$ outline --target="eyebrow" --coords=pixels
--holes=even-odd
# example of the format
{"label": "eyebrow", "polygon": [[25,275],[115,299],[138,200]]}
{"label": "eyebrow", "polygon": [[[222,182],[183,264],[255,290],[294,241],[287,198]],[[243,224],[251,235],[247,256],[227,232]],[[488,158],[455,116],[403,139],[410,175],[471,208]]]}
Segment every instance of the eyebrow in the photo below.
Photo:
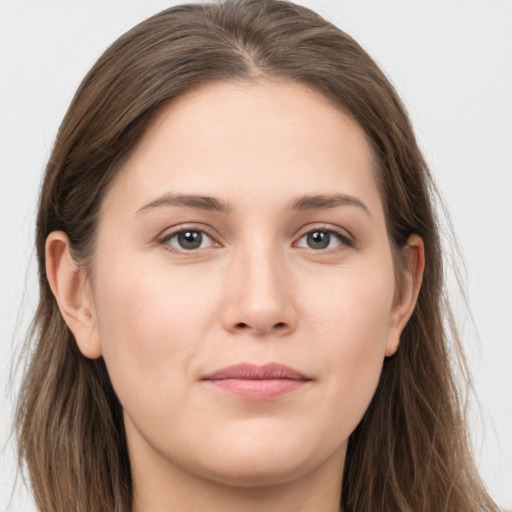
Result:
{"label": "eyebrow", "polygon": [[180,195],[168,193],[146,204],[137,210],[136,214],[140,215],[149,210],[163,206],[182,206],[195,209],[225,213],[230,213],[232,209],[228,204],[216,198],[198,195]]}
{"label": "eyebrow", "polygon": [[[137,210],[136,215],[139,216],[149,210],[164,206],[182,206],[195,209],[222,213],[229,214],[232,210],[231,205],[219,199],[210,196],[177,194],[167,193],[160,197],[149,202]],[[369,215],[371,214],[365,204],[360,200],[353,196],[342,194],[323,194],[319,195],[305,195],[295,199],[289,205],[289,210],[302,211],[328,209],[343,206],[354,206],[361,209]]]}
{"label": "eyebrow", "polygon": [[306,195],[294,200],[291,204],[291,209],[301,211],[335,208],[341,206],[355,206],[365,211],[370,216],[370,212],[366,205],[360,200],[353,196],[342,194],[326,194],[324,195]]}

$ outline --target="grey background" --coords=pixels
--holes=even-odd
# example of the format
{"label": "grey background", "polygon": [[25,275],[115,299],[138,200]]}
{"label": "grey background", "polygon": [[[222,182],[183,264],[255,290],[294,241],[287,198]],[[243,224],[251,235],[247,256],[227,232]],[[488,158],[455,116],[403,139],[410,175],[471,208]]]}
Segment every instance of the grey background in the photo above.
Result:
{"label": "grey background", "polygon": [[[508,0],[302,0],[302,4],[312,7],[358,40],[382,66],[406,102],[421,145],[445,199],[466,265],[465,286],[474,321],[474,327],[453,282],[451,287],[479,402],[471,406],[471,430],[477,463],[494,498],[504,507],[512,508],[512,328],[512,269],[512,211],[512,2]],[[138,21],[177,2],[150,0],[45,0],[0,0],[0,465],[0,511],[6,511],[15,477],[14,444],[9,436],[16,385],[9,385],[8,371],[36,304],[37,294],[32,234],[38,189],[42,172],[59,123],[80,80],[108,44]],[[25,512],[34,510],[28,492],[22,486],[15,494],[9,511]],[[447,251],[461,264],[458,254],[448,242]]]}

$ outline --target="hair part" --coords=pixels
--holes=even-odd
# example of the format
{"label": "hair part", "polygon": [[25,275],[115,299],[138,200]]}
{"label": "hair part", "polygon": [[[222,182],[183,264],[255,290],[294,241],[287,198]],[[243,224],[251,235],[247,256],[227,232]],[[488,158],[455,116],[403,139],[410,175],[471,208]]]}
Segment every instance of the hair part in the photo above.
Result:
{"label": "hair part", "polygon": [[[16,417],[20,462],[27,465],[37,506],[43,512],[131,511],[132,482],[121,408],[102,359],[90,360],[82,356],[56,305],[47,280],[45,268],[45,240],[52,231],[61,230],[68,235],[75,260],[86,269],[91,267],[101,204],[118,171],[162,106],[195,87],[218,81],[276,79],[298,82],[318,91],[358,122],[369,140],[378,164],[377,179],[381,193],[393,255],[400,269],[401,249],[411,234],[417,234],[424,240],[426,266],[417,306],[402,335],[399,351],[385,361],[378,389],[362,421],[350,437],[343,477],[342,505],[344,512],[433,512],[494,511],[498,510],[486,493],[471,459],[463,414],[451,368],[444,296],[442,256],[434,204],[435,190],[405,110],[395,90],[371,58],[352,38],[308,9],[280,0],[230,0],[217,4],[177,6],[157,14],[130,30],[109,47],[83,80],[62,123],[45,172],[39,204],[36,238],[40,293],[39,306],[33,322],[34,351],[23,382]],[[457,336],[452,342],[458,351]]]}

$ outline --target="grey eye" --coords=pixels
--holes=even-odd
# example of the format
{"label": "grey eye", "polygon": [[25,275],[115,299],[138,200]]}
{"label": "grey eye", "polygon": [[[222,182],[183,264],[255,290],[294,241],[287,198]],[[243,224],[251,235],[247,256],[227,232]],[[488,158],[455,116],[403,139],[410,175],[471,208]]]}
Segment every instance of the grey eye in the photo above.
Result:
{"label": "grey eye", "polygon": [[172,248],[184,251],[192,251],[207,247],[212,245],[213,241],[207,234],[199,230],[187,229],[172,234],[163,241],[172,247]]}
{"label": "grey eye", "polygon": [[299,247],[303,247],[314,250],[320,250],[329,249],[346,244],[349,245],[340,234],[332,230],[322,229],[319,229],[308,232],[299,239],[298,244]]}
{"label": "grey eye", "polygon": [[200,248],[202,243],[203,237],[201,232],[195,231],[186,231],[178,234],[177,237],[177,241],[181,248],[189,250],[192,250]]}
{"label": "grey eye", "polygon": [[324,249],[328,247],[330,243],[331,237],[330,233],[323,231],[314,231],[306,235],[306,240],[309,247],[313,249]]}

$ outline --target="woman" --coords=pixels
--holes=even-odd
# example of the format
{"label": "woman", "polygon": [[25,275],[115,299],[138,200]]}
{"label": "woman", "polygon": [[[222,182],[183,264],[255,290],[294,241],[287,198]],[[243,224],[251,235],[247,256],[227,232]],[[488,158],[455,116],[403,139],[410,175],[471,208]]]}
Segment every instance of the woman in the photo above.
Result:
{"label": "woman", "polygon": [[161,13],[132,29],[109,48],[84,79],[61,126],[46,172],[39,206],[37,240],[41,296],[35,322],[37,345],[23,385],[18,412],[20,458],[27,463],[37,505],[42,511],[243,510],[364,511],[497,510],[474,471],[448,356],[439,237],[432,204],[432,184],[403,107],[392,87],[367,54],[345,34],[304,8],[280,1],[249,1],[177,7]]}

